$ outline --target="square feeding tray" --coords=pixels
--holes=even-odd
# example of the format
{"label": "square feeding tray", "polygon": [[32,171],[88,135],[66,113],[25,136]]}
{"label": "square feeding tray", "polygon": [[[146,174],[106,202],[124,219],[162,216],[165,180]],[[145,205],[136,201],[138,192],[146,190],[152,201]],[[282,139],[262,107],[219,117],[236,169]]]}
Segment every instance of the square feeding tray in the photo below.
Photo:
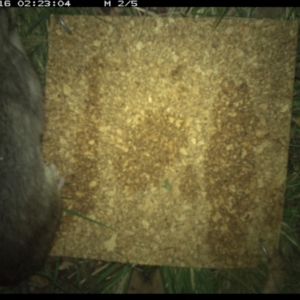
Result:
{"label": "square feeding tray", "polygon": [[214,19],[113,17],[61,16],[73,34],[68,34],[52,16],[50,25],[45,108],[47,121],[43,147],[46,162],[56,164],[61,174],[66,177],[66,183],[62,191],[64,207],[91,220],[65,212],[51,255],[58,255],[139,264],[213,268],[254,267],[265,257],[258,241],[262,239],[270,254],[278,245],[284,198],[297,38],[297,22],[268,20],[223,19],[216,29]]}

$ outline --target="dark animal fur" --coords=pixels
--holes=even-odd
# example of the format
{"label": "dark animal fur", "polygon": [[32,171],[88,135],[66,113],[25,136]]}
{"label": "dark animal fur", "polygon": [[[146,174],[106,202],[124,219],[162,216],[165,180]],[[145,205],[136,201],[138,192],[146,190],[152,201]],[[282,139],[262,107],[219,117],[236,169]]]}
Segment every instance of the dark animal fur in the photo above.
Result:
{"label": "dark animal fur", "polygon": [[43,97],[39,79],[32,66],[25,54],[18,35],[12,30],[9,13],[6,9],[0,8],[0,285],[8,285],[17,283],[42,268],[52,244],[61,216],[61,202],[55,167],[45,165],[41,149],[41,137],[43,133],[44,123],[43,105],[42,101]]}

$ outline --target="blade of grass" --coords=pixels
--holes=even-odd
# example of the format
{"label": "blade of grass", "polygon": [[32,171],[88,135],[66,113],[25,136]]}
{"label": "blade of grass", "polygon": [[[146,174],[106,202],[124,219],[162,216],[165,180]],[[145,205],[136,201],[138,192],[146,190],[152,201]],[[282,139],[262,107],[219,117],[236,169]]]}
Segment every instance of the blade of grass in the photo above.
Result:
{"label": "blade of grass", "polygon": [[72,215],[79,217],[88,221],[96,224],[103,227],[107,228],[116,232],[117,230],[104,224],[92,219],[85,216],[75,211],[65,208],[63,208],[63,212],[64,211]]}
{"label": "blade of grass", "polygon": [[220,23],[227,13],[229,9],[230,8],[225,8],[219,19],[217,21],[214,27],[214,29],[216,29]]}

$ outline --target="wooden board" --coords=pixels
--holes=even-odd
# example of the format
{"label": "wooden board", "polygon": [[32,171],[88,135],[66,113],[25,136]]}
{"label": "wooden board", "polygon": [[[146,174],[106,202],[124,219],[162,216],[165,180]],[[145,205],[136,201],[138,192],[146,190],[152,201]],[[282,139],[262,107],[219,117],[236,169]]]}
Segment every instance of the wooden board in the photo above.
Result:
{"label": "wooden board", "polygon": [[66,176],[67,183],[63,189],[64,207],[109,226],[112,230],[65,212],[52,254],[57,255],[142,264],[213,268],[234,267],[255,267],[264,257],[257,239],[263,239],[267,250],[278,246],[284,198],[291,108],[297,37],[297,22],[290,21],[225,19],[214,29],[215,19],[107,17],[96,18],[91,16],[63,16],[64,21],[72,31],[71,36],[52,18],[50,25],[45,108],[47,117],[47,125],[44,141],[44,152],[47,161],[56,164],[61,174]]}

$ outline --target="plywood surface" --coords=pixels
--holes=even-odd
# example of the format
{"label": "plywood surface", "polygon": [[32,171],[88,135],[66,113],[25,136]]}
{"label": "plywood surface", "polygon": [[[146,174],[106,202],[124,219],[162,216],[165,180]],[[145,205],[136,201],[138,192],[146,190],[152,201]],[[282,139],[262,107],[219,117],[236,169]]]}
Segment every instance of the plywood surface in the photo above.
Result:
{"label": "plywood surface", "polygon": [[264,256],[257,239],[263,239],[267,250],[278,246],[284,196],[297,33],[297,23],[289,21],[226,19],[214,30],[215,19],[161,18],[105,17],[100,19],[90,16],[63,16],[64,21],[72,31],[71,36],[52,18],[49,34],[49,47],[45,104],[47,125],[44,141],[44,152],[47,161],[55,163],[67,182],[63,190],[65,207],[111,227],[106,228],[65,212],[52,254],[58,255],[143,264],[214,268],[231,267],[254,267]]}

